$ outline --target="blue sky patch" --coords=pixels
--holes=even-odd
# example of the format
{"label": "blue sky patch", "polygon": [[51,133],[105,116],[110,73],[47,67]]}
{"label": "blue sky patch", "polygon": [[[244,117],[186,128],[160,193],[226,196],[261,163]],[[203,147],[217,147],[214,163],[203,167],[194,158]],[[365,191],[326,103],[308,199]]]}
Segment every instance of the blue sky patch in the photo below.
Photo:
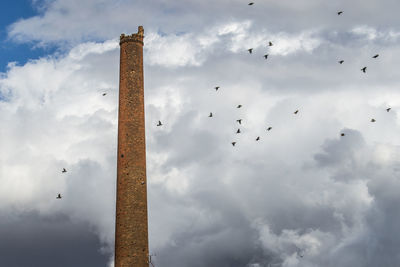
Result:
{"label": "blue sky patch", "polygon": [[8,39],[7,30],[10,25],[18,20],[31,17],[36,15],[39,13],[30,0],[15,0],[11,1],[2,1],[0,4],[0,72],[5,72],[7,69],[7,64],[10,62],[17,62],[18,65],[23,65],[30,59],[36,59],[55,51],[55,47],[35,47],[35,43],[17,43]]}

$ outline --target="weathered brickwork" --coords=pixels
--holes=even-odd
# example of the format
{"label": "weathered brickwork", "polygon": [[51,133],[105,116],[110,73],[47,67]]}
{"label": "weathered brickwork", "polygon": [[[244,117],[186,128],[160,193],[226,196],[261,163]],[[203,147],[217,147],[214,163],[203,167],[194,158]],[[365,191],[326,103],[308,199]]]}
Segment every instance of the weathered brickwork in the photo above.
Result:
{"label": "weathered brickwork", "polygon": [[143,27],[140,26],[137,34],[129,35],[122,34],[120,38],[120,69],[119,102],[118,145],[117,178],[116,230],[115,241],[115,267],[148,267],[148,232],[147,199],[146,163],[145,130],[144,98],[143,57]]}

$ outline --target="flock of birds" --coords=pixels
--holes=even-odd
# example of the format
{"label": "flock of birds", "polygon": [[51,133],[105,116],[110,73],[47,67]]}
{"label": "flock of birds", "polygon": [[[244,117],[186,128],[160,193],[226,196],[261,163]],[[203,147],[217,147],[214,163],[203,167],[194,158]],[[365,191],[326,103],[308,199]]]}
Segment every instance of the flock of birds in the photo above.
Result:
{"label": "flock of birds", "polygon": [[[304,251],[300,251],[297,253],[300,258],[304,258]],[[274,46],[274,43],[270,40],[266,46],[270,47]],[[249,48],[247,50],[249,54],[253,54],[253,52],[254,48]],[[367,70],[367,66],[365,66],[360,69],[365,74]],[[242,119],[241,120],[240,118],[235,121],[240,125],[242,125]],[[217,93],[221,87],[219,86],[215,86],[214,88]],[[163,123],[159,120],[156,126],[163,126]],[[345,11],[338,11],[337,14],[338,16],[342,15]],[[268,126],[266,129],[268,132],[272,130],[272,126]],[[237,142],[232,140],[231,144],[232,146],[236,146]],[[266,54],[262,56],[267,60],[270,54]],[[210,119],[214,116],[212,112],[210,112],[208,116]],[[240,128],[236,129],[236,134],[240,134],[241,132]],[[379,54],[376,54],[371,58],[376,59],[379,57]],[[342,59],[337,62],[342,65],[345,61]],[[59,193],[56,198],[57,199],[61,199],[62,195]],[[255,137],[255,141],[260,141],[260,136]],[[293,112],[294,116],[295,115],[299,113],[298,109]],[[235,107],[239,109],[244,105],[240,104]],[[373,117],[370,121],[373,123],[377,121]],[[250,6],[254,5],[254,1],[247,4]],[[64,167],[61,172],[66,173],[67,171]],[[341,132],[339,136],[345,136],[345,133]],[[108,93],[104,92],[103,91],[102,96],[106,96],[107,94]],[[388,113],[391,109],[389,106],[386,110]],[[152,266],[154,266],[152,262]]]}
{"label": "flock of birds", "polygon": [[[304,256],[304,251],[300,250],[297,253],[298,257],[303,258]],[[367,73],[367,66],[365,66],[360,69],[363,73]],[[272,41],[269,41],[267,45],[269,47],[271,47],[275,45]],[[253,52],[254,48],[249,48],[247,50],[249,54],[253,54]],[[242,125],[242,119],[237,119],[236,122],[240,125]],[[336,15],[340,16],[345,12],[343,11],[338,11]],[[215,86],[214,88],[217,93],[221,87],[219,86]],[[263,56],[265,60],[267,60],[269,56],[269,54],[264,54]],[[379,54],[376,54],[371,57],[376,60],[379,56]],[[232,140],[231,144],[232,146],[236,146],[237,142]],[[208,116],[210,119],[214,116],[212,112],[210,112]],[[159,120],[156,126],[161,126],[163,125],[161,121]],[[241,132],[240,128],[236,129],[236,134],[240,134]],[[345,61],[342,59],[337,62],[342,65]],[[271,131],[272,127],[270,126],[266,128],[266,131]],[[255,141],[260,141],[260,136],[255,137]],[[299,113],[298,109],[293,112],[294,116],[295,115]],[[370,122],[374,123],[377,119],[371,118]],[[341,131],[340,136],[344,137],[346,133],[342,132]],[[242,108],[242,107],[241,103],[235,107],[238,108]],[[247,5],[251,6],[254,5],[254,2],[251,2]],[[392,109],[389,107],[385,109],[388,112]],[[272,266],[271,264],[268,266]]]}
{"label": "flock of birds", "polygon": [[[266,46],[270,47],[274,46],[274,43],[270,40]],[[247,50],[249,54],[253,54],[253,52],[254,48],[249,48]],[[367,66],[365,66],[360,69],[365,74],[367,70]],[[240,126],[242,123],[242,119],[237,119],[236,121]],[[337,14],[338,16],[342,15],[345,11],[338,11]],[[375,54],[375,55],[371,57],[376,60],[379,56],[379,54]],[[214,88],[216,92],[220,89],[220,86],[215,86]],[[212,119],[214,113],[210,112],[208,117]],[[159,120],[156,126],[161,126],[163,125],[161,121]],[[235,141],[231,141],[232,146],[236,146],[237,142]],[[263,57],[267,60],[269,56],[269,54],[265,54]],[[238,128],[236,132],[236,134],[240,134],[241,132],[240,128]],[[255,137],[255,141],[259,141],[260,140],[260,136]],[[338,61],[339,64],[343,64],[344,60],[342,59]],[[294,115],[298,114],[299,110],[298,109],[293,112]],[[272,127],[270,126],[266,128],[267,131],[271,131]],[[254,2],[251,2],[247,5],[251,6],[254,5]],[[345,136],[345,133],[341,132],[339,136]],[[371,120],[372,123],[376,122],[376,121],[373,117]],[[392,109],[390,107],[385,110],[388,112]],[[237,107],[237,108],[241,108],[242,106],[240,103]]]}

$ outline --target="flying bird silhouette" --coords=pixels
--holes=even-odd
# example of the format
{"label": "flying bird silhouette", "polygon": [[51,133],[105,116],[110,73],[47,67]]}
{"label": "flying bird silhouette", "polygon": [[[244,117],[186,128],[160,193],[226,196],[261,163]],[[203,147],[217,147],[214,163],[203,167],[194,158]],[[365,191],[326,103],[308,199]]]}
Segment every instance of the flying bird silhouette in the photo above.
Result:
{"label": "flying bird silhouette", "polygon": [[263,56],[265,57],[263,58],[268,59],[269,54],[267,54]]}
{"label": "flying bird silhouette", "polygon": [[341,136],[345,136],[345,133],[341,133]]}
{"label": "flying bird silhouette", "polygon": [[293,113],[296,114],[300,111],[298,110],[297,110]]}
{"label": "flying bird silhouette", "polygon": [[103,93],[102,96],[106,96],[107,94],[108,93]]}
{"label": "flying bird silhouette", "polygon": [[372,58],[376,58],[379,57],[379,54],[377,54],[372,57]]}
{"label": "flying bird silhouette", "polygon": [[57,194],[59,195],[55,198],[57,199],[61,199],[61,197],[62,199],[61,194]]}
{"label": "flying bird silhouette", "polygon": [[256,139],[256,141],[259,141],[260,139],[259,135]]}
{"label": "flying bird silhouette", "polygon": [[240,103],[237,107],[237,108],[241,108],[242,106]]}
{"label": "flying bird silhouette", "polygon": [[372,117],[371,122],[375,122],[377,121],[373,118]]}
{"label": "flying bird silhouette", "polygon": [[163,124],[162,125],[161,121],[158,121],[157,127],[158,126],[162,126]]}
{"label": "flying bird silhouette", "polygon": [[273,46],[273,44],[270,40],[268,46]]}
{"label": "flying bird silhouette", "polygon": [[366,73],[367,67],[364,67],[360,70],[363,71],[365,73]]}
{"label": "flying bird silhouette", "polygon": [[267,131],[269,131],[273,128],[271,127],[269,127],[268,126]]}
{"label": "flying bird silhouette", "polygon": [[255,2],[251,2],[247,5],[253,5],[254,3]]}
{"label": "flying bird silhouette", "polygon": [[68,171],[64,168],[63,167],[62,173],[66,173]]}
{"label": "flying bird silhouette", "polygon": [[233,142],[231,143],[233,147],[234,146],[236,145],[236,142]]}
{"label": "flying bird silhouette", "polygon": [[213,115],[211,111],[208,117],[213,117]]}
{"label": "flying bird silhouette", "polygon": [[251,55],[252,54],[253,48],[249,48],[251,49],[248,49],[248,51]]}
{"label": "flying bird silhouette", "polygon": [[392,109],[390,107],[385,110],[388,112]]}
{"label": "flying bird silhouette", "polygon": [[218,90],[220,87],[221,86],[217,86],[214,88],[217,92]]}
{"label": "flying bird silhouette", "polygon": [[240,129],[239,128],[236,132],[237,134],[241,133]]}
{"label": "flying bird silhouette", "polygon": [[342,11],[337,12],[338,15],[340,15],[344,12]]}
{"label": "flying bird silhouette", "polygon": [[338,63],[343,64],[344,62],[344,60],[340,60],[339,62],[338,60]]}
{"label": "flying bird silhouette", "polygon": [[242,119],[237,119],[239,120],[235,120],[240,124],[241,124]]}

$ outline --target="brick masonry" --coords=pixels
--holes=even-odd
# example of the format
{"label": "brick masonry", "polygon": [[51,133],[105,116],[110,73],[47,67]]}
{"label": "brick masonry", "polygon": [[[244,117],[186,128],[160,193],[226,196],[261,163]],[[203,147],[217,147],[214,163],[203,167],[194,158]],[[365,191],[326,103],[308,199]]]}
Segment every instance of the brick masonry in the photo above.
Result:
{"label": "brick masonry", "polygon": [[122,34],[120,38],[120,74],[119,97],[118,146],[117,175],[116,225],[115,240],[115,267],[148,267],[148,227],[147,204],[146,159],[145,132],[144,95],[143,60],[143,27],[139,26],[138,34],[126,35]]}

